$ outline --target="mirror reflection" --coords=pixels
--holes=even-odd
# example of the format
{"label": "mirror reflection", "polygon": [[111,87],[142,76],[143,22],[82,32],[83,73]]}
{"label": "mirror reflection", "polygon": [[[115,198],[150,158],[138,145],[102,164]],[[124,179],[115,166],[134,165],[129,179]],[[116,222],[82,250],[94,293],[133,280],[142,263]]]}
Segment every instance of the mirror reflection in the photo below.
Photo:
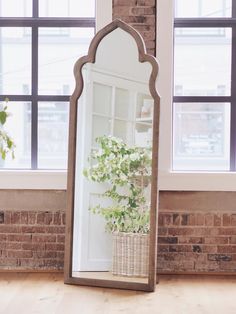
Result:
{"label": "mirror reflection", "polygon": [[72,273],[73,277],[125,281],[143,283],[148,283],[150,212],[153,116],[153,101],[149,91],[149,80],[151,72],[151,64],[139,62],[137,44],[130,34],[118,28],[103,38],[97,49],[95,64],[88,63],[83,66],[82,71],[84,86],[82,94],[78,101],[77,131],[75,181],[74,194],[73,250]]}

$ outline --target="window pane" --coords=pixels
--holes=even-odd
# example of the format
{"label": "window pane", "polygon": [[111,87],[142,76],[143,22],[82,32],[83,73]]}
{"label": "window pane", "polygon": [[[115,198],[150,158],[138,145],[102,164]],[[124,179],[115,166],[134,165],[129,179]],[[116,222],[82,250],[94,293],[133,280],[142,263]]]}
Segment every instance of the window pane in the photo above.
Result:
{"label": "window pane", "polygon": [[174,71],[174,77],[175,95],[178,96],[184,95],[201,96],[215,96],[230,95],[231,71],[231,39],[232,33],[230,28],[220,28],[175,28],[175,49],[174,56],[175,60]]}
{"label": "window pane", "polygon": [[111,114],[112,91],[112,87],[110,86],[105,85],[97,83],[94,83],[93,88],[93,112],[99,114],[105,115],[106,116],[110,116]]}
{"label": "window pane", "polygon": [[232,7],[232,0],[190,0],[192,1],[186,0],[175,0],[175,16],[184,18],[185,17],[208,17],[206,18],[215,17],[231,17]]}
{"label": "window pane", "polygon": [[94,34],[94,28],[40,28],[39,31],[39,94],[52,95],[70,95],[75,87],[75,80],[73,74],[73,66],[77,59],[83,55],[87,54],[87,52],[90,41]]}
{"label": "window pane", "polygon": [[31,93],[31,28],[18,28],[12,27],[10,28],[1,28],[0,31],[0,94],[27,94]]}
{"label": "window pane", "polygon": [[0,16],[3,17],[28,17],[32,16],[32,0],[0,0]]}
{"label": "window pane", "polygon": [[9,110],[7,110],[10,114],[5,125],[4,126],[4,130],[8,132],[9,135],[13,140],[16,146],[15,151],[15,157],[13,160],[10,155],[4,161],[0,160],[0,168],[31,168],[31,103],[15,102],[8,102],[7,106]]}
{"label": "window pane", "polygon": [[130,93],[129,91],[124,89],[116,88],[115,99],[115,117],[127,120],[131,120],[133,117],[131,116],[131,112],[132,106]]}
{"label": "window pane", "polygon": [[69,104],[60,102],[40,102],[38,108],[38,163],[38,167],[42,169],[48,168],[51,169],[66,169],[67,167],[68,136],[68,126]]}
{"label": "window pane", "polygon": [[174,103],[174,131],[173,135],[174,143],[174,151],[173,166],[174,170],[229,170],[230,140],[230,103]]}
{"label": "window pane", "polygon": [[87,1],[81,0],[40,0],[39,3],[39,16],[44,17],[95,17],[95,0],[85,0]]}

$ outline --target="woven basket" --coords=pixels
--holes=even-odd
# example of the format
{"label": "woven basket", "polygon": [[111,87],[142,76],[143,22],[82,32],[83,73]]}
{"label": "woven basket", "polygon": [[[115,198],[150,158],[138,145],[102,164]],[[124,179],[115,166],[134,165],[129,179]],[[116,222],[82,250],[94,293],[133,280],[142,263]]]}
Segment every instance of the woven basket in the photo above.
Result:
{"label": "woven basket", "polygon": [[112,271],[113,275],[123,276],[138,277],[148,277],[149,253],[149,234],[144,234],[126,233],[118,232],[113,234],[113,243],[112,266]]}

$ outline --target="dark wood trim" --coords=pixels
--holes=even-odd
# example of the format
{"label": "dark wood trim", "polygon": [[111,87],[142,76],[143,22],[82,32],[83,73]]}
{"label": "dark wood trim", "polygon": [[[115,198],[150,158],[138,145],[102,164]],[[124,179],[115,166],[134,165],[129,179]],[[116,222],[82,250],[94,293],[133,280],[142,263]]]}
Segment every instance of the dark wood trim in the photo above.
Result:
{"label": "dark wood trim", "polygon": [[14,18],[11,17],[7,18],[0,18],[0,27],[33,27],[31,26],[40,27],[91,27],[95,27],[95,18],[57,18],[47,18],[41,17],[35,18],[37,17],[27,18]]}
{"label": "dark wood trim", "polygon": [[174,23],[174,27],[176,28],[181,27],[195,27],[199,28],[206,27],[211,27],[215,28],[224,27],[231,27],[234,25],[236,25],[236,19],[235,17],[233,18],[175,18]]}
{"label": "dark wood trim", "polygon": [[[76,81],[76,85],[75,90],[71,97],[70,102],[69,146],[68,169],[67,196],[66,230],[65,261],[64,271],[65,277],[65,283],[106,287],[124,289],[129,289],[145,291],[154,291],[156,283],[156,272],[157,236],[157,210],[159,201],[158,196],[158,185],[157,180],[158,176],[157,172],[158,160],[159,127],[160,105],[160,99],[157,93],[155,84],[158,72],[158,65],[156,60],[153,56],[146,54],[146,50],[144,42],[139,33],[132,27],[120,20],[116,19],[98,32],[92,41],[89,48],[88,55],[81,58],[76,62],[74,69],[74,74]],[[139,59],[140,63],[149,62],[153,68],[150,76],[149,85],[150,92],[154,100],[153,138],[152,167],[152,178],[151,201],[150,236],[149,274],[148,284],[114,281],[88,279],[76,278],[72,276],[72,259],[73,237],[74,198],[75,177],[76,143],[77,117],[77,103],[78,99],[82,93],[84,84],[82,74],[82,68],[85,63],[95,63],[97,49],[102,39],[107,35],[117,28],[120,28],[131,35],[136,42],[139,54]]]}

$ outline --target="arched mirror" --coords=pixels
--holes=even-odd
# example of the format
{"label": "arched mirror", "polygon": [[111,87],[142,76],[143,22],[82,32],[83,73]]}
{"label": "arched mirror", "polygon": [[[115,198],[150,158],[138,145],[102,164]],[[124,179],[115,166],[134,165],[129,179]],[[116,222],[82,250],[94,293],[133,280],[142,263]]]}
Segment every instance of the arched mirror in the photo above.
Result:
{"label": "arched mirror", "polygon": [[77,61],[74,70],[76,81],[76,87],[71,99],[70,108],[68,180],[68,204],[66,230],[65,283],[153,291],[156,283],[156,244],[157,198],[158,192],[157,181],[159,119],[159,98],[155,88],[158,66],[155,58],[146,53],[144,43],[138,32],[120,20],[116,20],[97,33],[91,43],[88,54]]}

